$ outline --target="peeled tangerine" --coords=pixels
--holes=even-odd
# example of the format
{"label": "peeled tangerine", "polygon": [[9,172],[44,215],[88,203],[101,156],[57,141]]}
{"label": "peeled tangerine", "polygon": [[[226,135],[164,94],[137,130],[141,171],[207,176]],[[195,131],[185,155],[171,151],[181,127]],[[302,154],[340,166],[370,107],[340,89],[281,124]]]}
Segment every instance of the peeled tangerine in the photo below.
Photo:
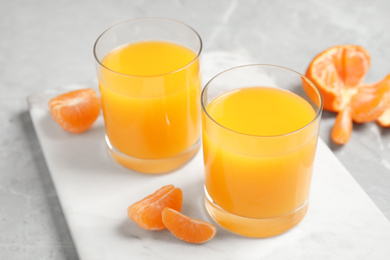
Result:
{"label": "peeled tangerine", "polygon": [[191,218],[171,208],[164,208],[163,212],[162,217],[163,222],[169,231],[171,231],[173,235],[182,240],[189,243],[203,243],[208,241],[214,237],[216,233],[216,229],[215,226],[207,222]]}
{"label": "peeled tangerine", "polygon": [[65,93],[51,99],[48,104],[49,106],[50,112],[54,120],[65,130],[69,132],[78,134],[84,132],[90,128],[99,116],[100,112],[100,101],[96,91],[90,88],[72,91]]}
{"label": "peeled tangerine", "polygon": [[166,228],[174,234],[177,238],[190,243],[203,243],[209,240],[215,236],[216,232],[215,226],[209,223],[191,218],[181,213],[180,212],[182,205],[182,191],[172,185],[168,185],[161,188],[152,194],[141,200],[131,205],[128,209],[128,216],[142,228],[149,230],[162,230]]}
{"label": "peeled tangerine", "polygon": [[330,111],[338,113],[331,135],[332,140],[338,144],[345,144],[349,139],[351,135],[353,126],[353,121],[357,123],[363,123],[376,120],[381,126],[390,126],[390,74],[383,80],[374,84],[367,84],[363,83],[363,79],[369,69],[370,63],[370,58],[369,54],[363,47],[354,45],[340,45],[328,49],[322,52],[315,57],[310,64],[305,75],[319,88],[323,98],[324,109]]}
{"label": "peeled tangerine", "polygon": [[176,188],[172,185],[168,185],[161,188],[152,194],[137,202],[133,204],[128,208],[127,212],[129,217],[142,228],[149,230],[162,230],[166,228],[162,220],[162,212],[164,208],[169,207],[179,211],[181,210],[183,197],[181,189]]}
{"label": "peeled tangerine", "polygon": [[382,114],[377,118],[377,123],[382,126],[385,127],[390,127],[390,74],[380,83],[384,85],[385,85],[387,90],[384,94],[383,96],[383,100],[382,102],[386,105],[384,105],[386,108]]}

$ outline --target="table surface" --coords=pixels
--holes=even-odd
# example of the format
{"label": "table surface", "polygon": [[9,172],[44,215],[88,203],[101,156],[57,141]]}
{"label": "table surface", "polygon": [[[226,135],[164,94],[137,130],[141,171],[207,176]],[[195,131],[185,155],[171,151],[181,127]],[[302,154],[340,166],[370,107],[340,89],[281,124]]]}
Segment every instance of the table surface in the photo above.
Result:
{"label": "table surface", "polygon": [[[371,55],[371,67],[366,78],[367,83],[383,79],[390,71],[390,36],[388,32],[390,1],[383,0],[359,1],[309,1],[215,0],[197,0],[145,1],[141,0],[123,1],[62,1],[39,0],[35,1],[3,0],[0,5],[0,126],[0,259],[78,259],[77,254],[33,126],[26,100],[27,95],[49,88],[60,88],[71,83],[87,81],[96,77],[92,47],[99,34],[109,26],[128,19],[152,16],[173,18],[189,24],[202,36],[205,53],[218,50],[247,52],[257,62],[281,65],[303,73],[314,56],[326,48],[341,44],[356,44],[364,46]],[[374,123],[359,125],[355,124],[353,134],[347,145],[337,146],[330,141],[329,136],[336,115],[325,111],[322,118],[321,135],[323,139],[387,218],[390,219],[390,129],[382,128]]]}

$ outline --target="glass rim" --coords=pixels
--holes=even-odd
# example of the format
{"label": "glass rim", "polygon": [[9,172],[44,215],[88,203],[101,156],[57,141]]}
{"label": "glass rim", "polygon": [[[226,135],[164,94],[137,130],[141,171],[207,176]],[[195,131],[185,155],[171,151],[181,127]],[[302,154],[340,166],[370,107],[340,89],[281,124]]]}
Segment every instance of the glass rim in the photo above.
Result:
{"label": "glass rim", "polygon": [[[313,124],[318,120],[322,113],[323,109],[323,99],[321,94],[317,86],[308,78],[304,75],[294,70],[284,67],[276,65],[268,64],[246,64],[248,65],[243,65],[230,68],[219,73],[210,79],[205,86],[202,91],[201,96],[201,106],[203,111],[209,119],[216,124],[224,129],[225,129],[236,134],[257,138],[276,138],[291,135],[298,132],[302,131],[306,128]],[[212,81],[223,74],[236,69],[244,68],[247,67],[266,67],[280,69],[288,71],[296,74],[307,81],[313,88],[316,92],[319,98],[320,103],[318,109],[314,112],[316,112],[316,116],[308,123],[302,127],[296,130],[287,133],[275,135],[258,135],[243,133],[229,128],[217,122],[207,111],[204,102],[205,97],[205,93]]]}
{"label": "glass rim", "polygon": [[[105,69],[122,76],[138,78],[148,78],[159,77],[175,73],[180,71],[192,65],[195,61],[199,59],[203,48],[203,43],[201,38],[197,31],[190,26],[180,21],[168,18],[156,17],[146,17],[142,18],[137,18],[123,21],[113,25],[109,27],[100,34],[96,40],[93,47],[93,51],[94,57],[96,61],[99,65]],[[171,22],[182,25],[194,33],[197,37],[199,41],[200,45],[195,57],[189,62],[183,66],[178,69],[164,73],[160,74],[152,75],[139,75],[125,74],[111,69],[104,65],[97,56],[96,49],[97,49],[97,45],[99,41],[107,32],[120,26],[125,24],[142,21],[144,20],[154,20],[158,21],[158,20],[167,22]]]}

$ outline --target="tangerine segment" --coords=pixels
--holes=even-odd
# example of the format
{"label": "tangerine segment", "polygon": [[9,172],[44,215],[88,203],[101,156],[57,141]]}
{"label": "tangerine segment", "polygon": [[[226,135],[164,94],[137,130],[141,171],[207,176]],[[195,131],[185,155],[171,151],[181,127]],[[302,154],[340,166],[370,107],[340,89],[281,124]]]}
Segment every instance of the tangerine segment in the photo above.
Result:
{"label": "tangerine segment", "polygon": [[378,124],[384,127],[390,127],[390,74],[382,81],[382,85],[385,85],[386,87],[385,93],[383,94],[382,99],[382,103],[384,107],[387,107],[377,120]]}
{"label": "tangerine segment", "polygon": [[386,109],[390,107],[390,100],[387,96],[390,91],[390,84],[385,80],[376,84],[370,85],[365,85],[359,88],[358,92],[354,95],[351,101],[352,109],[352,120],[358,123],[363,123],[376,120],[381,116]]}
{"label": "tangerine segment", "polygon": [[346,108],[339,112],[336,118],[336,120],[331,133],[331,138],[334,143],[342,145],[342,144],[346,144],[350,138],[352,133],[353,125],[351,108],[352,107],[348,106]]}
{"label": "tangerine segment", "polygon": [[163,222],[169,231],[173,232],[173,235],[182,240],[189,243],[203,243],[208,241],[214,237],[216,233],[216,227],[210,223],[192,218],[189,217],[169,207],[163,209],[162,218]]}
{"label": "tangerine segment", "polygon": [[354,45],[342,45],[338,46],[335,46],[324,51],[319,54],[313,59],[308,68],[306,75],[319,89],[323,97],[324,105],[324,109],[329,111],[338,112],[348,105],[352,96],[356,93],[359,86],[370,66],[370,57],[368,52],[362,47]]}
{"label": "tangerine segment", "polygon": [[377,119],[377,123],[383,127],[390,127],[390,108],[386,110],[382,113],[382,115]]}
{"label": "tangerine segment", "polygon": [[93,124],[96,120],[100,113],[100,101],[95,90],[89,88],[85,89],[77,90],[62,94],[50,100],[48,104],[49,106],[50,112],[55,121],[64,129],[69,132],[74,133],[81,133],[89,129]]}
{"label": "tangerine segment", "polygon": [[165,207],[170,207],[179,211],[181,210],[183,197],[181,189],[177,188],[172,185],[167,185],[154,192],[154,193],[135,203],[128,207],[127,213],[130,218],[142,228],[149,230],[162,230],[166,228],[162,220],[162,212]]}

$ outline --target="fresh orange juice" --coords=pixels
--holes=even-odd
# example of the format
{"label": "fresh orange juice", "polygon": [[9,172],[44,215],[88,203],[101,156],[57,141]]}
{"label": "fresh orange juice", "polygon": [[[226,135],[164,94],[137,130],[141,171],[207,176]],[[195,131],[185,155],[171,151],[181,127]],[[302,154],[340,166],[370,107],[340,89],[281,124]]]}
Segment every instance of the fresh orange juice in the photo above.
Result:
{"label": "fresh orange juice", "polygon": [[309,125],[316,117],[316,112],[308,102],[296,94],[282,89],[266,87],[249,87],[226,92],[209,103],[205,109],[207,114],[203,113],[203,136],[205,171],[205,186],[207,194],[206,206],[211,214],[220,224],[228,229],[247,236],[264,237],[280,233],[294,225],[301,220],[306,213],[314,158],[318,134],[318,125]]}
{"label": "fresh orange juice", "polygon": [[[180,161],[184,159],[179,156],[196,144],[200,136],[200,84],[199,61],[196,53],[185,47],[171,42],[155,41],[145,41],[122,46],[113,50],[104,57],[102,63],[105,68],[100,71],[99,82],[107,137],[113,148],[120,153],[136,160],[163,160],[167,158],[178,156]],[[164,166],[159,165],[140,165],[135,161],[125,162],[118,157],[113,157],[123,164],[140,172],[168,171],[173,169],[178,162],[173,161]]]}

